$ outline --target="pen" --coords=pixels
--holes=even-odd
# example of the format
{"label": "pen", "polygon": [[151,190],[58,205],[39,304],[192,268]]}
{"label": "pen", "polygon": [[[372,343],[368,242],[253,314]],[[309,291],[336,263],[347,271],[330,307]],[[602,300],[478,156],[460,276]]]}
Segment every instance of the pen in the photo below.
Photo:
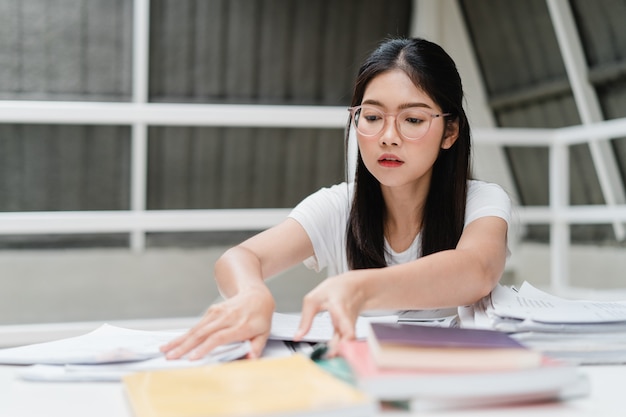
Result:
{"label": "pen", "polygon": [[313,347],[313,351],[310,355],[311,360],[312,360],[324,369],[336,377],[352,385],[356,385],[355,378],[350,367],[344,358],[338,356],[330,358],[326,357],[328,351],[328,347],[327,343],[318,343]]}
{"label": "pen", "polygon": [[320,360],[324,358],[328,350],[328,345],[325,343],[317,343],[313,348],[313,350],[310,355],[310,358],[314,361]]}

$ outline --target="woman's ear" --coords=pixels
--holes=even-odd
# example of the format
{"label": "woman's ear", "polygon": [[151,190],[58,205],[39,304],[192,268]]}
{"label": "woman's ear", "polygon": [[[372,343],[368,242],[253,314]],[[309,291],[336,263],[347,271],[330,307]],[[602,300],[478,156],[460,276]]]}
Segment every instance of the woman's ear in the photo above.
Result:
{"label": "woman's ear", "polygon": [[453,120],[447,120],[446,122],[444,134],[441,144],[441,149],[449,149],[456,141],[458,137],[459,133],[459,123],[457,118]]}

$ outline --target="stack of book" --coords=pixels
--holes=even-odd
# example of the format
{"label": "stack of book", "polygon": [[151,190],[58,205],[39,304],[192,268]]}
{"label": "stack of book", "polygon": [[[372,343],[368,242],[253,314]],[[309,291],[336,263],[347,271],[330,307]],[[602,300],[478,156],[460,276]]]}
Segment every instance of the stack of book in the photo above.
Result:
{"label": "stack of book", "polygon": [[445,328],[407,324],[372,323],[368,340],[343,342],[340,346],[341,355],[351,367],[356,385],[376,399],[383,401],[390,401],[412,409],[422,409],[495,405],[565,399],[588,394],[588,381],[575,367],[549,359],[537,351],[529,349],[504,333],[491,330],[456,328]]}

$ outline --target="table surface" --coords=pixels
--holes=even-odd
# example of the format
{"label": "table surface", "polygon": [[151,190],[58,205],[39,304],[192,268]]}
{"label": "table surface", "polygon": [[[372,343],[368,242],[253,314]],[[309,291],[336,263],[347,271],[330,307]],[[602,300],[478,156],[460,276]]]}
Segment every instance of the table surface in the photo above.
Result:
{"label": "table surface", "polygon": [[[102,382],[90,383],[69,383],[27,382],[15,377],[20,366],[0,366],[0,416],[11,417],[133,417],[121,383]],[[591,385],[590,396],[567,401],[506,407],[496,407],[467,410],[442,410],[414,413],[422,416],[530,416],[534,417],[551,416],[565,416],[569,417],[584,416],[601,416],[626,415],[624,382],[626,382],[626,366],[591,366],[579,368],[588,375]],[[411,415],[406,412],[385,412],[380,415]]]}

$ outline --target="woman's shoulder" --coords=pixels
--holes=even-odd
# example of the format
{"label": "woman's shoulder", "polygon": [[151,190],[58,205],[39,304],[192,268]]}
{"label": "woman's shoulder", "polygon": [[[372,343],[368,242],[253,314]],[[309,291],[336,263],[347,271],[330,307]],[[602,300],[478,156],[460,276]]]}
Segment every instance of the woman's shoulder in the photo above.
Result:
{"label": "woman's shoulder", "polygon": [[301,209],[308,208],[320,210],[338,210],[343,211],[350,203],[353,190],[353,185],[345,182],[321,188],[309,195],[298,204],[295,209]]}
{"label": "woman's shoulder", "polygon": [[508,197],[508,195],[504,189],[500,185],[496,183],[473,179],[468,181],[468,199],[472,196],[482,194],[491,194],[504,196]]}
{"label": "woman's shoulder", "polygon": [[352,196],[353,188],[354,190],[353,183],[342,182],[340,183],[325,187],[323,187],[312,193],[308,198],[321,198],[337,200],[343,201],[347,199],[350,200]]}
{"label": "woman's shoulder", "polygon": [[497,216],[502,218],[509,222],[511,218],[511,200],[508,194],[499,184],[478,180],[469,180],[468,185],[466,215],[466,224],[480,217],[489,216]]}

